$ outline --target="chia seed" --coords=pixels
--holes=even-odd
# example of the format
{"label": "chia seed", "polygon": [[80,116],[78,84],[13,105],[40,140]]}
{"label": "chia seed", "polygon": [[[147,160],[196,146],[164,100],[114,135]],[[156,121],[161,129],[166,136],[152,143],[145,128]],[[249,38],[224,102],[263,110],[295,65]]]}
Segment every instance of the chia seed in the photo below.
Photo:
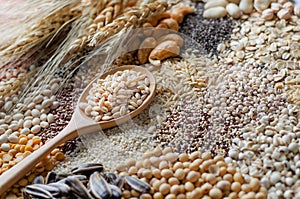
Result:
{"label": "chia seed", "polygon": [[198,49],[204,49],[201,53],[208,54],[212,53],[213,54],[218,54],[217,48],[218,44],[219,44],[229,39],[231,34],[234,27],[235,22],[227,17],[225,17],[218,19],[207,19],[203,17],[204,5],[203,3],[195,3],[195,13],[190,15],[186,16],[183,22],[180,26],[179,32],[185,35],[189,39],[185,39],[185,48],[193,47],[197,46],[197,50]]}

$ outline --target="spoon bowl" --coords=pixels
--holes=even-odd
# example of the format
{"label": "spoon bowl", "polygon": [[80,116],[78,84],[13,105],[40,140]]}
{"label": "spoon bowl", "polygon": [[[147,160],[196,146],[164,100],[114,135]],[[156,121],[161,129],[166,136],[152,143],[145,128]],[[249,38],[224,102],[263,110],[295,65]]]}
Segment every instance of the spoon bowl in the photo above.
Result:
{"label": "spoon bowl", "polygon": [[69,123],[61,132],[48,142],[18,163],[7,171],[0,175],[0,196],[25,175],[40,161],[52,151],[53,149],[69,140],[73,139],[79,136],[99,131],[119,125],[127,121],[136,116],[144,110],[151,102],[155,95],[155,91],[156,87],[155,79],[151,72],[144,68],[139,66],[131,65],[126,65],[107,72],[99,77],[94,79],[84,90],[80,96],[77,104],[85,102],[90,90],[92,89],[94,83],[99,79],[103,79],[110,75],[116,73],[117,71],[132,70],[139,72],[146,75],[150,82],[150,87],[149,85],[150,92],[148,96],[138,108],[125,115],[118,118],[112,119],[107,121],[103,121],[97,122],[92,118],[88,116],[80,109],[78,105],[76,107]]}
{"label": "spoon bowl", "polygon": [[[150,104],[152,100],[155,95],[155,91],[156,87],[155,79],[151,72],[144,68],[139,66],[131,65],[127,65],[112,70],[107,72],[100,76],[100,79],[105,79],[108,75],[112,75],[119,71],[129,70],[133,70],[137,72],[139,72],[146,75],[150,82],[150,87],[149,85],[150,93],[140,106],[136,109],[125,115],[115,119],[113,119],[106,121],[101,121],[97,123],[100,125],[101,129],[105,129],[113,127],[121,124],[136,116],[140,113]],[[85,100],[93,86],[93,83],[96,83],[99,78],[95,78],[85,89],[82,93],[79,99],[79,103],[84,102],[88,102]],[[93,119],[88,116],[79,108],[78,107],[78,111],[81,116],[89,119]]]}

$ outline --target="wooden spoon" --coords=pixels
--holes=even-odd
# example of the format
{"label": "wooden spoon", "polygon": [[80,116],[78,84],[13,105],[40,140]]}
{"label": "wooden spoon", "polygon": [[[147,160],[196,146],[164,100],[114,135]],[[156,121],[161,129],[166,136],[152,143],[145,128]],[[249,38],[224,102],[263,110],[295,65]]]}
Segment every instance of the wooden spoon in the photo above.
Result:
{"label": "wooden spoon", "polygon": [[[109,128],[113,127],[122,123],[134,117],[140,113],[148,106],[155,95],[155,91],[156,87],[155,79],[151,72],[146,69],[142,67],[131,65],[126,65],[110,71],[104,74],[100,78],[103,79],[108,75],[113,74],[118,71],[128,70],[132,70],[143,73],[149,78],[150,82],[150,93],[140,106],[135,110],[126,115],[119,118],[106,121],[96,122],[91,118],[86,115],[79,107],[78,105],[75,109],[71,119],[68,125],[56,136],[37,150],[25,158],[20,162],[5,172],[0,176],[0,196],[25,175],[40,161],[46,156],[54,149],[67,141],[75,138],[78,136],[87,134]],[[99,78],[96,78],[85,88],[79,99],[78,104],[81,102],[85,102],[86,96],[88,95],[93,83],[97,81]]]}

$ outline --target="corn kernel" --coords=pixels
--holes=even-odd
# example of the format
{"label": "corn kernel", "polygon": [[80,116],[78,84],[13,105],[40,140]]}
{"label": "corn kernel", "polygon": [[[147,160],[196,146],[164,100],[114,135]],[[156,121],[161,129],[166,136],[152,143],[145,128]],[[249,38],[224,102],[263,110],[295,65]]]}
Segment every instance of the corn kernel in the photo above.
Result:
{"label": "corn kernel", "polygon": [[19,144],[26,145],[28,140],[27,139],[26,137],[23,137],[19,139]]}
{"label": "corn kernel", "polygon": [[33,150],[32,146],[26,146],[25,149],[25,151],[29,151],[33,152]]}
{"label": "corn kernel", "polygon": [[27,178],[30,183],[35,179],[36,175],[32,173],[27,177],[29,178]]}
{"label": "corn kernel", "polygon": [[21,186],[25,186],[28,185],[28,180],[26,178],[24,178],[22,179],[17,183]]}
{"label": "corn kernel", "polygon": [[23,154],[23,156],[24,158],[31,154],[31,152],[29,151],[25,151]]}
{"label": "corn kernel", "polygon": [[55,159],[58,161],[63,161],[65,159],[65,155],[61,152],[59,152],[55,154]]}

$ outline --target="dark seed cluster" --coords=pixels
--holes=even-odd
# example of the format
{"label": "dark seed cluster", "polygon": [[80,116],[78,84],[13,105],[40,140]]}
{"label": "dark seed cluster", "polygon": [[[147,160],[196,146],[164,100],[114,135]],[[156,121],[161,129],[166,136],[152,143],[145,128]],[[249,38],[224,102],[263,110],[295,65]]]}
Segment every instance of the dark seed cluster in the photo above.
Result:
{"label": "dark seed cluster", "polygon": [[70,174],[60,174],[53,172],[48,173],[45,179],[41,176],[37,176],[33,181],[33,184],[25,187],[23,191],[23,198],[25,199],[38,198],[42,199],[51,198],[68,198],[72,199],[79,198],[86,198],[117,199],[121,199],[123,190],[127,190],[131,189],[141,193],[149,192],[151,188],[148,184],[142,181],[135,177],[129,176],[120,176],[113,173],[109,173],[103,172],[103,165],[100,163],[86,163],[73,168]]}
{"label": "dark seed cluster", "polygon": [[218,19],[207,19],[203,17],[204,5],[203,3],[198,3],[194,5],[196,9],[194,14],[187,15],[184,20],[180,27],[179,32],[183,34],[186,38],[185,39],[185,47],[188,48],[193,47],[193,49],[203,49],[203,53],[208,54],[210,53],[217,54],[217,46],[224,41],[229,39],[234,26],[234,22],[226,17]]}

